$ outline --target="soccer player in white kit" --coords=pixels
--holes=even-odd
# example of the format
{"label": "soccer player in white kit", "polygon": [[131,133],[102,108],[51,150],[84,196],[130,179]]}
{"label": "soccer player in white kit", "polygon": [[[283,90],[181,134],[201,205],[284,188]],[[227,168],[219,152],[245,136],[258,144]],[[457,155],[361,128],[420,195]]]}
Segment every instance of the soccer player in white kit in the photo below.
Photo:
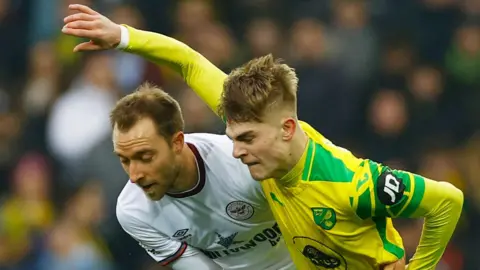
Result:
{"label": "soccer player in white kit", "polygon": [[233,145],[230,139],[225,136],[209,134],[183,134],[184,123],[179,105],[171,96],[155,86],[144,84],[133,93],[122,98],[112,111],[110,116],[112,124],[114,149],[130,179],[119,196],[117,206],[117,217],[124,230],[140,243],[151,257],[162,265],[170,265],[175,269],[201,270],[206,269],[295,269],[260,185],[252,179],[246,166],[232,156]]}

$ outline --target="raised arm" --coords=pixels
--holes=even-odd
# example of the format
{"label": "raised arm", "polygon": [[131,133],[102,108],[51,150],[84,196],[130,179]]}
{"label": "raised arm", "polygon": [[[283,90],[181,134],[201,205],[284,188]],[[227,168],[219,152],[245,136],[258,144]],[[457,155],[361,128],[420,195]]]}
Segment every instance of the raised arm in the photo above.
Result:
{"label": "raised arm", "polygon": [[69,9],[77,13],[66,17],[64,20],[65,25],[62,30],[64,34],[90,39],[90,42],[81,43],[75,47],[74,51],[82,51],[101,50],[117,48],[121,49],[127,52],[139,55],[159,65],[166,65],[181,75],[186,82],[216,114],[223,87],[223,83],[227,75],[200,54],[185,44],[172,38],[156,33],[138,30],[128,26],[121,26],[111,21],[106,17],[84,5],[70,5]]}
{"label": "raised arm", "polygon": [[387,167],[375,162],[366,160],[357,172],[352,183],[352,191],[355,195],[352,201],[353,207],[360,218],[372,218],[381,222],[386,217],[425,218],[422,235],[417,249],[413,257],[410,261],[408,269],[434,269],[441,258],[448,243],[455,229],[461,213],[463,204],[463,193],[452,185],[448,183],[435,181],[408,172],[397,170],[392,170]]}
{"label": "raised arm", "polygon": [[139,55],[159,65],[164,65],[172,68],[175,72],[179,73],[186,82],[209,106],[215,113],[223,88],[223,83],[227,75],[203,56],[185,44],[179,41],[164,35],[135,29],[131,27],[122,25],[122,40],[118,49],[122,49],[127,52]]}

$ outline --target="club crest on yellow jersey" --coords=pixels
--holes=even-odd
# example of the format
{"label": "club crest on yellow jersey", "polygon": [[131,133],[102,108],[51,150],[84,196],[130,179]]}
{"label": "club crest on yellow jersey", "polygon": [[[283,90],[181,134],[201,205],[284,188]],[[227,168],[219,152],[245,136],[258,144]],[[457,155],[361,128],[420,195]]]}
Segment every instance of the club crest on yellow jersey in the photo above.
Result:
{"label": "club crest on yellow jersey", "polygon": [[316,208],[311,208],[312,210],[314,222],[319,226],[325,230],[329,230],[333,228],[335,226],[336,222],[336,215],[335,211],[331,208],[319,207],[314,207]]}

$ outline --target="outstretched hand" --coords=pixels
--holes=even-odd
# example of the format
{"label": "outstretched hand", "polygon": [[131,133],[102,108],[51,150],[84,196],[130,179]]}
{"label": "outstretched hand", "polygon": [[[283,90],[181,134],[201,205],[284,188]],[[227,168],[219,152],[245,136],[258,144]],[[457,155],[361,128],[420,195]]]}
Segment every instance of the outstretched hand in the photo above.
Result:
{"label": "outstretched hand", "polygon": [[90,41],[79,44],[74,48],[74,52],[85,51],[105,50],[115,48],[120,43],[121,37],[121,26],[113,22],[106,17],[87,6],[78,4],[73,4],[68,6],[68,9],[77,13],[68,16],[64,18],[64,26],[62,29],[62,33],[73,36],[90,39]]}

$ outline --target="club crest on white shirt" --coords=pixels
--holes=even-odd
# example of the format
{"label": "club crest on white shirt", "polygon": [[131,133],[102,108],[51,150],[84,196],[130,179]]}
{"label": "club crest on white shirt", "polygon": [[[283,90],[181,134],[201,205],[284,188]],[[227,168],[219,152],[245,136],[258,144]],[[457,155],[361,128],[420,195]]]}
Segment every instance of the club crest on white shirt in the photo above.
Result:
{"label": "club crest on white shirt", "polygon": [[229,203],[226,207],[226,213],[233,219],[241,221],[246,220],[252,217],[254,213],[254,209],[252,205],[246,202],[242,201],[234,201]]}

